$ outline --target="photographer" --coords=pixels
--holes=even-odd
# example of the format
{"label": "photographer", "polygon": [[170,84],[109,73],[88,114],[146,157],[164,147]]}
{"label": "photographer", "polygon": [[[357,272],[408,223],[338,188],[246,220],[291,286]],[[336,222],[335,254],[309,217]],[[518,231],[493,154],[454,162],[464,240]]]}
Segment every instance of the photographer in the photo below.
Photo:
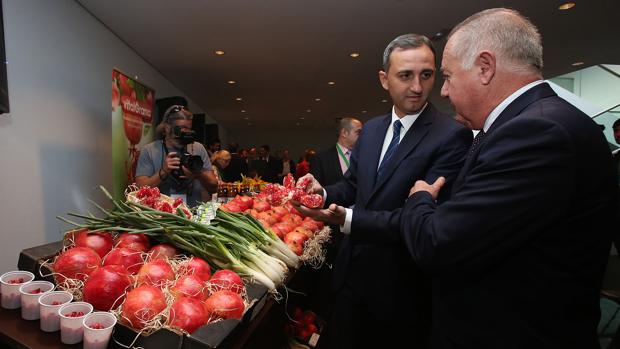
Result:
{"label": "photographer", "polygon": [[157,134],[162,136],[162,138],[146,145],[142,150],[138,162],[135,181],[138,186],[145,186],[158,187],[162,193],[174,197],[181,197],[190,206],[194,206],[203,200],[203,192],[210,191],[217,191],[217,180],[212,170],[211,164],[204,146],[193,139],[192,122],[193,114],[182,106],[176,105],[167,109],[160,124],[157,128]]}

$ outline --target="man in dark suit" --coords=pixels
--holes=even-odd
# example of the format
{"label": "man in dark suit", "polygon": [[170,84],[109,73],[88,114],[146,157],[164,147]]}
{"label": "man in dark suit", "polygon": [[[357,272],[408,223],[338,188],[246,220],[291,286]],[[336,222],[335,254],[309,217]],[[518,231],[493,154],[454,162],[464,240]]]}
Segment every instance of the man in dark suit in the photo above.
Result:
{"label": "man in dark suit", "polygon": [[598,348],[599,294],[613,233],[612,223],[616,212],[617,198],[614,169],[607,144],[599,127],[586,115],[556,95],[549,85],[542,80],[542,51],[541,38],[535,26],[514,10],[492,9],[475,14],[454,28],[445,47],[442,65],[445,79],[441,95],[449,98],[457,112],[474,129],[479,130],[464,166],[453,186],[451,199],[437,207],[435,198],[447,189],[441,187],[444,180],[415,182],[401,216],[402,236],[419,266],[433,275],[433,323],[431,348]]}
{"label": "man in dark suit", "polygon": [[258,150],[258,159],[252,161],[251,166],[264,181],[272,183],[278,183],[278,176],[282,171],[282,160],[270,155],[270,147],[267,145],[262,145]]}
{"label": "man in dark suit", "polygon": [[248,170],[247,165],[244,158],[242,158],[238,152],[238,143],[234,142],[229,144],[228,149],[231,155],[230,165],[224,170],[224,178],[226,182],[230,182],[241,181],[242,178],[241,175],[247,175]]}
{"label": "man in dark suit", "polygon": [[[312,210],[299,206],[302,213],[333,224],[338,224],[345,235],[335,263],[334,280],[335,304],[328,331],[329,345],[335,348],[388,348],[408,343],[413,347],[424,348],[429,334],[430,314],[430,280],[421,273],[409,255],[399,236],[398,213],[405,201],[409,187],[418,179],[434,180],[442,175],[452,180],[461,167],[472,138],[471,132],[448,116],[439,113],[427,100],[434,82],[435,72],[435,55],[433,45],[429,39],[421,35],[407,34],[394,39],[387,47],[383,56],[384,68],[379,73],[380,83],[389,92],[394,104],[392,113],[372,119],[365,124],[350,159],[350,167],[341,181],[325,188],[327,209]],[[311,187],[314,192],[323,193],[323,187],[315,179]],[[330,203],[348,206],[355,204],[355,209],[342,208]]]}
{"label": "man in dark suit", "polygon": [[350,165],[350,155],[357,141],[363,125],[358,119],[346,117],[341,119],[338,123],[337,131],[338,135],[337,143],[332,147],[321,152],[314,157],[310,162],[310,172],[318,182],[325,186],[334,184],[341,180],[344,174]]}

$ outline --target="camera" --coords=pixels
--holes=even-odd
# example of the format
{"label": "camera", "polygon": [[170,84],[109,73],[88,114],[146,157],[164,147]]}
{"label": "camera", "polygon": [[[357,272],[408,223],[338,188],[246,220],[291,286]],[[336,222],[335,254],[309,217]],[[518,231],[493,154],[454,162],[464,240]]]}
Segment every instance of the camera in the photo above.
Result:
{"label": "camera", "polygon": [[[201,157],[197,155],[193,155],[187,151],[187,146],[194,143],[194,136],[195,132],[191,130],[185,131],[179,126],[175,126],[173,130],[174,137],[178,142],[184,146],[183,150],[179,155],[180,161],[180,165],[185,167],[191,172],[195,174],[200,173],[203,167],[204,163]],[[183,171],[180,169],[171,171],[172,176],[178,179],[183,175]]]}

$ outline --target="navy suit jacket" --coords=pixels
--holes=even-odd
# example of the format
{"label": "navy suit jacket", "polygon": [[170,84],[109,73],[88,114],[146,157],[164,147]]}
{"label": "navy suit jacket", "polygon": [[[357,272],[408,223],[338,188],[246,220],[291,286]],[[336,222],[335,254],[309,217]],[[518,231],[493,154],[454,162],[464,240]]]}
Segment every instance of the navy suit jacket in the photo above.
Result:
{"label": "navy suit jacket", "polygon": [[349,169],[339,183],[326,187],[326,206],[333,202],[346,206],[354,204],[351,233],[344,236],[335,264],[334,277],[336,291],[346,284],[349,290],[375,317],[392,321],[396,324],[428,326],[430,301],[430,281],[418,271],[399,236],[399,223],[400,209],[404,204],[410,189],[416,180],[423,179],[431,182],[444,175],[451,184],[460,169],[472,139],[472,132],[449,117],[440,113],[429,103],[402,139],[381,180],[375,180],[384,138],[391,121],[391,114],[375,118],[366,123],[351,156]]}
{"label": "navy suit jacket", "polygon": [[527,91],[508,106],[493,123],[477,149],[468,158],[454,185],[451,199],[438,207],[427,192],[419,192],[408,198],[401,220],[404,240],[419,266],[433,275],[433,323],[432,348],[598,348],[597,327],[599,316],[599,293],[613,232],[611,227],[616,213],[617,191],[611,155],[601,130],[589,117],[556,95],[547,83],[543,83]]}
{"label": "navy suit jacket", "polygon": [[310,160],[310,173],[324,186],[335,184],[342,179],[343,175],[337,150],[335,146],[334,146],[318,154]]}

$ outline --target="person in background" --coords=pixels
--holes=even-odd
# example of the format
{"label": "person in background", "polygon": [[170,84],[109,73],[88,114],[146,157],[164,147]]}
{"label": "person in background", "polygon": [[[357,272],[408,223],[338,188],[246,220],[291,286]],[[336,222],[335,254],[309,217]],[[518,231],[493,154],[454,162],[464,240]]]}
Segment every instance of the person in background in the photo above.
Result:
{"label": "person in background", "polygon": [[210,159],[212,157],[214,153],[220,150],[221,150],[221,141],[218,139],[217,139],[210,141],[207,145],[207,151],[209,155]]}
{"label": "person in background", "polygon": [[307,149],[301,159],[298,163],[296,167],[295,176],[297,180],[310,172],[310,162],[316,155],[316,151],[313,149]]}
{"label": "person in background", "polygon": [[542,78],[543,58],[542,39],[537,29],[530,21],[514,10],[499,8],[476,13],[456,26],[448,37],[442,60],[444,80],[441,95],[449,98],[457,113],[479,132],[473,142],[466,161],[452,188],[452,198],[438,206],[435,201],[445,189],[443,179],[416,181],[401,213],[401,237],[421,269],[433,276],[433,323],[431,348],[600,348],[596,329],[600,316],[599,302],[601,286],[612,239],[618,228],[614,223],[617,212],[617,181],[608,145],[599,127],[591,118],[557,95]]}
{"label": "person in background", "polygon": [[270,155],[270,147],[267,145],[262,145],[258,151],[258,158],[252,162],[251,166],[263,180],[270,183],[274,183],[278,182],[278,175],[282,170],[282,160]]}
{"label": "person in background", "polygon": [[241,175],[247,175],[247,164],[242,156],[238,152],[238,144],[235,142],[229,144],[228,151],[230,152],[231,158],[229,166],[225,169],[224,174],[224,178],[226,182],[232,182],[241,181],[242,178]]}
{"label": "person in background", "polygon": [[289,173],[294,176],[295,175],[296,167],[295,162],[290,158],[290,154],[288,149],[283,149],[281,153],[282,168],[282,172],[279,175],[279,183],[282,183],[283,178]]}
{"label": "person in background", "polygon": [[[365,124],[351,155],[350,165],[342,180],[333,185],[324,187],[309,174],[313,178],[312,191],[325,196],[327,209],[309,209],[298,205],[302,214],[339,226],[344,235],[334,266],[334,307],[327,333],[328,342],[332,348],[397,348],[407,343],[409,347],[426,348],[430,332],[431,312],[431,281],[414,262],[400,238],[400,209],[404,204],[410,187],[419,179],[433,180],[445,175],[452,183],[462,166],[472,138],[472,132],[447,115],[440,113],[428,100],[435,78],[435,48],[425,35],[407,34],[396,38],[387,45],[383,55],[383,69],[379,73],[379,81],[393,101],[393,108],[389,114],[373,118]],[[438,200],[442,202],[448,198],[448,192]]]}
{"label": "person in background", "polygon": [[223,174],[226,169],[229,165],[231,161],[231,153],[226,150],[220,150],[215,153],[211,158],[211,162],[213,165],[213,169],[219,185],[220,184],[225,181]]}
{"label": "person in background", "polygon": [[256,148],[252,146],[247,152],[246,161],[248,168],[248,177],[252,177],[252,178],[258,175],[256,169],[252,166],[254,162],[258,159],[258,152]]}
{"label": "person in background", "polygon": [[[141,151],[137,166],[135,182],[139,186],[159,187],[161,193],[174,197],[181,197],[190,206],[196,206],[203,199],[203,192],[217,190],[217,180],[213,172],[207,152],[202,144],[195,142],[185,145],[181,142],[184,132],[191,131],[193,114],[183,106],[175,105],[167,109],[160,124],[157,128],[157,135],[163,138],[146,145]],[[181,155],[187,151],[191,155],[196,168],[191,169],[181,164]]]}
{"label": "person in background", "polygon": [[337,142],[334,146],[319,153],[310,162],[310,172],[318,182],[325,186],[333,184],[339,181],[343,177],[344,173],[348,170],[350,162],[350,155],[357,141],[363,126],[362,122],[354,118],[343,118],[338,122],[337,131]]}

